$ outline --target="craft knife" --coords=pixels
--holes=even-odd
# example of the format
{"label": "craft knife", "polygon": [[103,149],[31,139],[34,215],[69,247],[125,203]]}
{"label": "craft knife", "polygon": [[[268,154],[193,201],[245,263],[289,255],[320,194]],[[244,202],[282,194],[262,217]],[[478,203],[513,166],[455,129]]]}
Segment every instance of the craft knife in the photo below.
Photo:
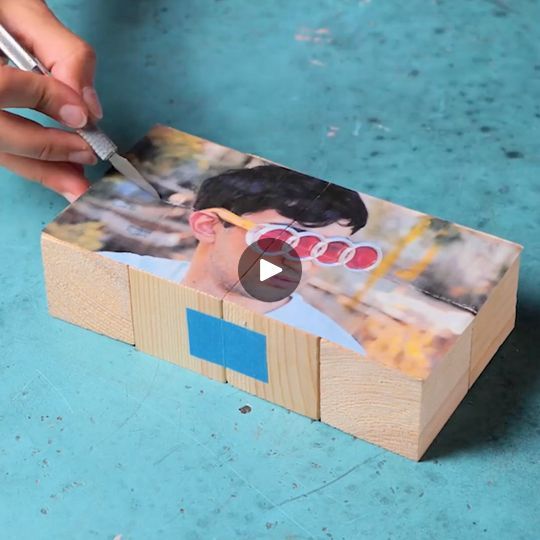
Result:
{"label": "craft knife", "polygon": [[[129,161],[118,153],[116,144],[96,125],[89,122],[85,127],[76,131],[92,148],[98,157],[104,161],[109,161],[115,170],[119,172],[128,179],[132,181],[142,189],[156,198],[160,198],[159,193],[139,172]],[[38,59],[34,57],[0,24],[0,49],[9,60],[18,68],[25,71],[30,71],[45,75],[52,75]]]}

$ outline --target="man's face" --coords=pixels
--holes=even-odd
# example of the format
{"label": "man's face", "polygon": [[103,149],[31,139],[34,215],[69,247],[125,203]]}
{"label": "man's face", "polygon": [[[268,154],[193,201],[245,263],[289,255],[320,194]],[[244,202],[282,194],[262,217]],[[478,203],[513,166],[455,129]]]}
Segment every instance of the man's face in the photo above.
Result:
{"label": "man's face", "polygon": [[[243,252],[247,248],[246,237],[246,230],[236,226],[226,226],[221,222],[217,222],[214,228],[214,241],[207,247],[209,256],[208,267],[214,282],[219,284],[220,288],[240,294],[247,295],[238,281],[238,265]],[[267,210],[258,212],[245,214],[241,216],[258,224],[268,224],[287,225],[291,224],[291,220],[281,215],[276,210]],[[291,226],[295,229],[314,232],[325,237],[331,237],[335,236],[348,237],[352,234],[352,228],[336,223],[322,227],[312,228],[305,228],[294,222]],[[302,277],[300,285],[307,280],[314,264],[310,261],[302,261]],[[285,259],[284,265],[288,264]]]}

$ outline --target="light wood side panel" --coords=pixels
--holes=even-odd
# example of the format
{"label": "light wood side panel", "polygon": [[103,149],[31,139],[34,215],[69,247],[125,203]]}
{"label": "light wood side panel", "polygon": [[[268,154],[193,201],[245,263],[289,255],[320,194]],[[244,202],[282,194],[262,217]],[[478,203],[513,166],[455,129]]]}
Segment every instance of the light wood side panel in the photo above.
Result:
{"label": "light wood side panel", "polygon": [[419,438],[417,455],[415,459],[420,460],[423,455],[442,429],[452,414],[466,395],[468,384],[468,373],[465,373],[455,386],[441,403],[441,407],[437,412],[427,423],[421,432]]}
{"label": "light wood side panel", "polygon": [[336,344],[321,339],[321,420],[345,432],[412,459],[418,459],[418,447],[420,424],[422,389],[422,381],[408,377],[399,371],[363,357]]}
{"label": "light wood side panel", "polygon": [[41,241],[48,306],[51,315],[77,325],[134,345],[134,336],[132,323],[128,267],[120,262],[111,260],[97,253],[83,249],[67,242],[58,239],[46,233],[42,233]]}
{"label": "light wood side panel", "polygon": [[[223,366],[195,357],[190,354],[186,307],[221,319],[221,300],[198,291],[134,268],[130,266],[129,271],[130,278],[135,344],[138,349],[161,359],[169,361],[218,381],[225,382],[225,370]],[[219,336],[208,336],[208,339],[219,339]]]}
{"label": "light wood side panel", "polygon": [[427,378],[422,383],[422,392],[419,441],[417,460],[421,457],[441,430],[468,391],[468,380],[471,354],[473,321],[455,342],[455,343],[444,359],[440,360]]}
{"label": "light wood side panel", "polygon": [[229,301],[223,300],[223,319],[227,321],[265,335],[266,339],[266,356],[268,372],[268,384],[230,369],[226,370],[227,381],[234,386],[296,412],[315,419],[320,419],[319,378],[319,338],[272,319],[245,309]]}
{"label": "light wood side panel", "polygon": [[[437,364],[431,371],[429,375],[422,383],[422,408],[420,422],[420,429],[424,428],[445,402],[447,397],[454,389],[463,376],[469,372],[471,352],[473,321],[458,338],[450,350],[444,358],[437,362]],[[468,388],[465,388],[463,394],[464,396]]]}
{"label": "light wood side panel", "polygon": [[518,282],[520,261],[518,256],[501,280],[492,291],[488,298],[475,317],[473,325],[471,363],[469,379],[469,388],[474,383],[514,327],[515,321]]}

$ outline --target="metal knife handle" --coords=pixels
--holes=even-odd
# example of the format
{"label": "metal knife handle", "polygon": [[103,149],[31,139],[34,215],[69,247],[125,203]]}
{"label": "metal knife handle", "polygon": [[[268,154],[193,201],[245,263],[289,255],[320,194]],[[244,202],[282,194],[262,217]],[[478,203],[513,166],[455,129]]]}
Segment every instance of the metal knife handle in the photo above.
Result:
{"label": "metal knife handle", "polygon": [[116,153],[118,149],[116,144],[100,129],[96,125],[89,123],[84,128],[77,130],[77,133],[89,144],[100,159],[104,161],[108,160]]}
{"label": "metal knife handle", "polygon": [[14,37],[6,30],[4,26],[0,24],[0,49],[9,60],[18,68],[25,71],[32,71],[44,74],[49,74],[48,70],[36,59],[22,47]]}
{"label": "metal knife handle", "polygon": [[[18,68],[25,71],[30,71],[41,74],[50,76],[52,74],[43,65],[39,60],[34,57],[6,30],[4,26],[0,24],[0,49],[9,60]],[[117,152],[117,147],[113,141],[102,131],[94,124],[90,123],[82,129],[76,131],[92,148],[98,157],[104,161],[109,159],[113,154]]]}

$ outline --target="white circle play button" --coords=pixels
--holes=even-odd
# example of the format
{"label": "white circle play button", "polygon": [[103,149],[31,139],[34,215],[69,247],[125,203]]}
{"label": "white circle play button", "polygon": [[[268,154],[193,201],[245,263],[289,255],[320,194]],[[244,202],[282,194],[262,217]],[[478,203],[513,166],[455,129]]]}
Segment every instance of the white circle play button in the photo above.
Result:
{"label": "white circle play button", "polygon": [[302,264],[294,249],[289,245],[278,239],[272,239],[269,245],[252,244],[246,248],[240,259],[238,267],[238,275],[241,286],[249,296],[265,302],[274,302],[282,300],[291,295],[300,283],[302,272]]}
{"label": "white circle play button", "polygon": [[262,258],[259,262],[259,280],[262,282],[276,275],[280,274],[283,270],[282,268]]}

